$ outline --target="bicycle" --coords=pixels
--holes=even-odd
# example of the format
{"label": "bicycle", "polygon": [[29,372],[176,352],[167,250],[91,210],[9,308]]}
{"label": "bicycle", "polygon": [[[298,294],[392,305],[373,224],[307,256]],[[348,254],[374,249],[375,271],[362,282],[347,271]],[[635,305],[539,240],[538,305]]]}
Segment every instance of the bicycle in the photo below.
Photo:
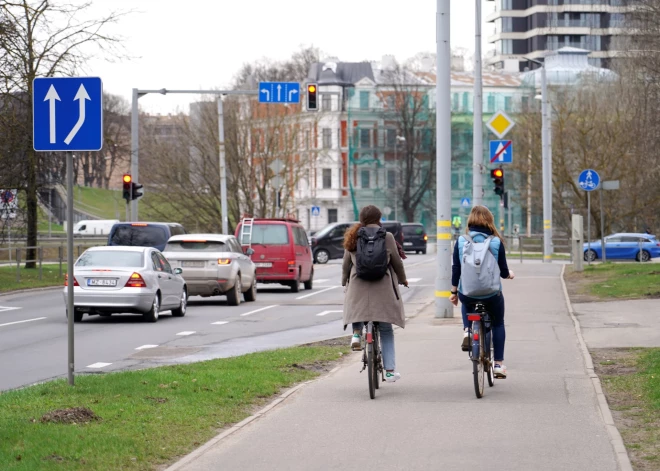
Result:
{"label": "bicycle", "polygon": [[489,387],[494,387],[494,368],[492,335],[490,314],[487,311],[485,305],[481,303],[477,303],[474,307],[474,313],[467,316],[472,323],[469,334],[471,348],[469,351],[469,356],[473,363],[473,376],[476,398],[482,398],[484,394],[484,376],[487,376]]}
{"label": "bicycle", "polygon": [[363,366],[360,373],[367,369],[368,373],[369,394],[371,399],[375,399],[375,392],[379,387],[379,382],[385,380],[384,375],[384,369],[382,359],[382,353],[380,341],[380,336],[377,322],[370,321],[365,325],[366,333],[364,337],[366,345],[363,345]]}

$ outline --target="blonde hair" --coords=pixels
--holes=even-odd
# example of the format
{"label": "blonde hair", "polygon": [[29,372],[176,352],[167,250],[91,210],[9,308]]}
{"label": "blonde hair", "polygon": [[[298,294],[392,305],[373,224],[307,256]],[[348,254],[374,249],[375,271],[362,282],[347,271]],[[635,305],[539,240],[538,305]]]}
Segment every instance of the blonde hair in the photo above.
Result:
{"label": "blonde hair", "polygon": [[504,244],[504,240],[497,229],[495,224],[493,215],[487,207],[479,205],[473,207],[468,218],[466,231],[468,234],[471,226],[479,226],[488,228],[495,236],[499,238],[502,244]]}

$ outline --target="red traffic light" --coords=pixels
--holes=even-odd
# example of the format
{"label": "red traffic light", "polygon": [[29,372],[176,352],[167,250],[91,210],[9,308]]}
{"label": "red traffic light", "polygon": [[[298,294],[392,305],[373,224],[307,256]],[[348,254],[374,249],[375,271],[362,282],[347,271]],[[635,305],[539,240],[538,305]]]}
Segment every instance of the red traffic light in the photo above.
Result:
{"label": "red traffic light", "polygon": [[124,174],[123,177],[123,182],[126,183],[131,183],[132,181],[132,176],[129,174]]}

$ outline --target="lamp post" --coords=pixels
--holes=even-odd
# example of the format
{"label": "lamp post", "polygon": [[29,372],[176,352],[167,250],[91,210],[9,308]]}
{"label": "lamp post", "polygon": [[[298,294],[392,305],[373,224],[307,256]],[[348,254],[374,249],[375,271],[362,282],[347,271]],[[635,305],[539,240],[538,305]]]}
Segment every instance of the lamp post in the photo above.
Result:
{"label": "lamp post", "polygon": [[400,143],[404,143],[407,139],[403,136],[397,135],[395,141],[395,176],[394,195],[395,199],[394,204],[394,220],[398,222],[398,198],[400,174],[400,170],[398,158],[398,147]]}

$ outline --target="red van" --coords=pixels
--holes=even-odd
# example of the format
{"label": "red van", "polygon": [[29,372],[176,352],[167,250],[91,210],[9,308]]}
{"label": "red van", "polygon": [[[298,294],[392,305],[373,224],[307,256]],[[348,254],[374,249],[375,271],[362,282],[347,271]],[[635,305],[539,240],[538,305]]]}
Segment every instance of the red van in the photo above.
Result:
{"label": "red van", "polygon": [[[258,283],[277,283],[290,286],[293,292],[299,292],[301,281],[307,290],[312,289],[313,281],[313,264],[312,255],[306,233],[302,225],[296,219],[268,219],[254,218],[253,220],[245,219],[237,226],[235,234],[243,247],[250,246],[254,252],[251,257],[256,266],[256,274]],[[245,223],[246,228],[241,239],[242,228]]]}

